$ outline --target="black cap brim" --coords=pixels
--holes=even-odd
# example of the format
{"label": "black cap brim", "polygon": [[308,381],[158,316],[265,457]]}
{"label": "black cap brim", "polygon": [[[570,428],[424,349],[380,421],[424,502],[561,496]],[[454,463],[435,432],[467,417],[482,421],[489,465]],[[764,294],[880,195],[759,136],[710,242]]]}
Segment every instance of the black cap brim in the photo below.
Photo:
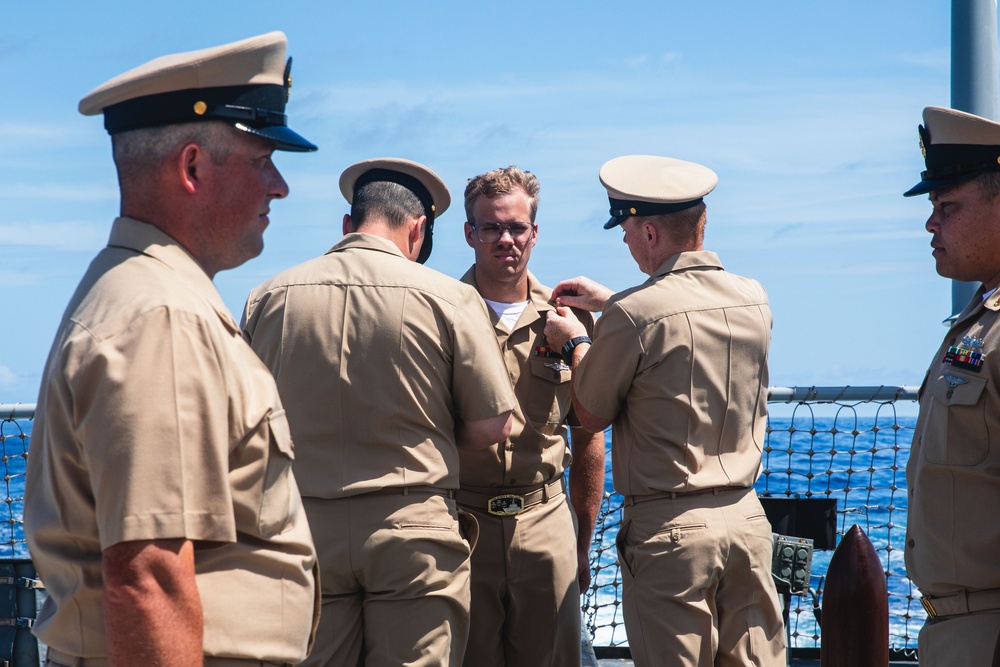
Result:
{"label": "black cap brim", "polygon": [[433,243],[433,218],[428,217],[421,249],[416,260],[419,264],[424,264],[430,256],[431,254]]}
{"label": "black cap brim", "polygon": [[296,152],[310,152],[315,151],[319,148],[297,133],[286,126],[282,125],[255,127],[242,123],[236,122],[231,124],[236,128],[254,135],[273,141],[277,150]]}
{"label": "black cap brim", "polygon": [[902,195],[905,197],[910,197],[929,193],[932,191],[951,187],[973,179],[986,170],[980,170],[954,177],[935,179],[923,179],[909,190]]}
{"label": "black cap brim", "polygon": [[603,228],[607,230],[611,229],[623,223],[629,216],[613,216],[604,224]]}

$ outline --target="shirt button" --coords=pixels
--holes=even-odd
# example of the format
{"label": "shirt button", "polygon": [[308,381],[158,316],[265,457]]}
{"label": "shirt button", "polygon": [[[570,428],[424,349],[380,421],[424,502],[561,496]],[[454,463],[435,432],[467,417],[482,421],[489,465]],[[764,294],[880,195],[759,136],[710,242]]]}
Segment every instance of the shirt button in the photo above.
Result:
{"label": "shirt button", "polygon": [[912,538],[908,540],[907,541],[907,547],[912,548],[915,546],[915,542]]}

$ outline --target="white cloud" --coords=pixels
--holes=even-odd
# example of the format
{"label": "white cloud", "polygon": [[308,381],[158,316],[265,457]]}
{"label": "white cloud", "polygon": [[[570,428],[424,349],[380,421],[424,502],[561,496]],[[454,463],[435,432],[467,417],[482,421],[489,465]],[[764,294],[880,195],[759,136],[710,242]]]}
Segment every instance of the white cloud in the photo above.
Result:
{"label": "white cloud", "polygon": [[907,53],[901,54],[896,57],[900,62],[924,67],[935,70],[948,71],[950,67],[950,49],[944,48],[918,53]]}
{"label": "white cloud", "polygon": [[24,183],[14,183],[4,187],[0,187],[0,197],[6,199],[23,198],[46,201],[56,200],[75,201],[117,201],[119,196],[117,186],[102,186],[91,184],[69,185],[61,183],[28,184]]}
{"label": "white cloud", "polygon": [[4,239],[4,247],[25,247],[75,251],[101,249],[107,242],[109,227],[106,221],[101,223],[73,221],[63,221],[59,222],[36,222],[0,223],[0,238]]}
{"label": "white cloud", "polygon": [[641,55],[626,57],[623,61],[625,65],[629,67],[634,68],[640,67],[646,64],[649,60],[649,54],[641,54]]}
{"label": "white cloud", "polygon": [[17,375],[8,367],[0,364],[0,387],[4,388],[8,388],[13,386],[17,383],[18,379]]}

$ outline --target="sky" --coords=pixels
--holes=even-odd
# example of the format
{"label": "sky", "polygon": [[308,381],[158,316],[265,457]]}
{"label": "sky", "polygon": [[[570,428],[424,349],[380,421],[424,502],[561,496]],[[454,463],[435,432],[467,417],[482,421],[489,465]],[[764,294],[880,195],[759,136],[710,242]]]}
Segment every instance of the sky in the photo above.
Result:
{"label": "sky", "polygon": [[291,127],[320,147],[316,154],[277,153],[275,161],[292,190],[288,199],[273,202],[263,255],[215,277],[216,286],[238,319],[249,290],[272,274],[322,253],[338,240],[347,206],[337,186],[340,173],[357,160],[391,156],[417,160],[437,172],[450,187],[454,203],[437,221],[430,267],[459,278],[473,261],[462,233],[462,194],[468,177],[513,163],[536,174],[541,184],[538,239],[529,268],[546,284],[583,274],[618,291],[644,281],[618,230],[604,231],[609,202],[597,175],[603,162],[626,153],[662,155],[698,162],[716,170],[720,184],[708,197],[707,249],[717,252],[727,270],[759,280],[768,291],[774,316],[769,383],[776,386],[918,385],[945,331],[941,323],[951,312],[951,282],[936,275],[924,223],[931,207],[926,197],[902,198],[923,170],[916,130],[924,106],[950,103],[950,7],[939,0],[811,2],[675,1],[469,3],[449,0],[341,2],[173,1],[3,2],[0,30],[0,70],[6,91],[0,121],[0,364],[0,403],[35,402],[46,356],[66,303],[93,256],[104,246],[119,203],[109,141],[100,118],[77,114],[78,99],[107,79],[161,55],[212,46],[275,30],[287,33],[294,82],[287,110]]}

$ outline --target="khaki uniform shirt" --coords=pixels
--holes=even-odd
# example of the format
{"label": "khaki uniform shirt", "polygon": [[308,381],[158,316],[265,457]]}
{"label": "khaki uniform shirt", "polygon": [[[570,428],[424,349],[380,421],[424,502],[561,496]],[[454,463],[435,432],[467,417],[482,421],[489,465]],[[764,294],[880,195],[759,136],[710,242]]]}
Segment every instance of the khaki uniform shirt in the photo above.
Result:
{"label": "khaki uniform shirt", "polygon": [[454,429],[459,420],[489,419],[515,408],[511,384],[494,340],[483,301],[472,288],[404,257],[392,242],[373,234],[349,233],[325,255],[285,271],[252,291],[244,314],[244,336],[274,374],[285,403],[298,448],[295,472],[304,496],[323,498],[340,498],[390,487],[418,486],[457,490],[459,462]]}
{"label": "khaki uniform shirt", "polygon": [[966,589],[1000,588],[1000,525],[995,516],[1000,503],[1000,321],[1000,293],[994,293],[983,303],[981,289],[951,327],[932,362],[919,393],[919,414],[907,466],[908,512],[905,558],[908,576],[927,594],[940,596]]}
{"label": "khaki uniform shirt", "polygon": [[[580,426],[572,413],[570,390],[571,371],[562,361],[559,350],[550,350],[543,332],[548,312],[555,309],[549,302],[552,289],[540,284],[529,270],[528,277],[529,302],[511,332],[491,308],[487,307],[517,399],[510,436],[507,441],[483,450],[460,452],[462,486],[471,489],[505,488],[540,484],[561,476],[571,460],[566,426]],[[574,313],[587,327],[589,335],[593,333],[593,315],[574,308]],[[475,265],[460,280],[475,287]]]}
{"label": "khaki uniform shirt", "polygon": [[154,226],[123,217],[114,222],[108,247],[95,258],[66,310],[47,362],[38,405],[26,480],[25,523],[30,553],[49,593],[33,631],[46,644],[73,656],[99,658],[107,655],[101,597],[101,550],[125,541],[183,538],[195,541],[195,575],[204,613],[204,655],[252,658],[292,664],[305,656],[318,604],[314,549],[291,467],[293,452],[287,422],[272,378],[244,341],[212,282],[188,252]]}
{"label": "khaki uniform shirt", "polygon": [[686,492],[723,486],[750,487],[759,475],[766,423],[767,361],[772,320],[764,288],[756,281],[725,272],[715,252],[683,252],[669,258],[645,283],[611,297],[597,322],[594,343],[577,368],[575,384],[578,401],[594,416],[613,420],[613,475],[615,490],[622,495],[647,495],[665,491]]}

